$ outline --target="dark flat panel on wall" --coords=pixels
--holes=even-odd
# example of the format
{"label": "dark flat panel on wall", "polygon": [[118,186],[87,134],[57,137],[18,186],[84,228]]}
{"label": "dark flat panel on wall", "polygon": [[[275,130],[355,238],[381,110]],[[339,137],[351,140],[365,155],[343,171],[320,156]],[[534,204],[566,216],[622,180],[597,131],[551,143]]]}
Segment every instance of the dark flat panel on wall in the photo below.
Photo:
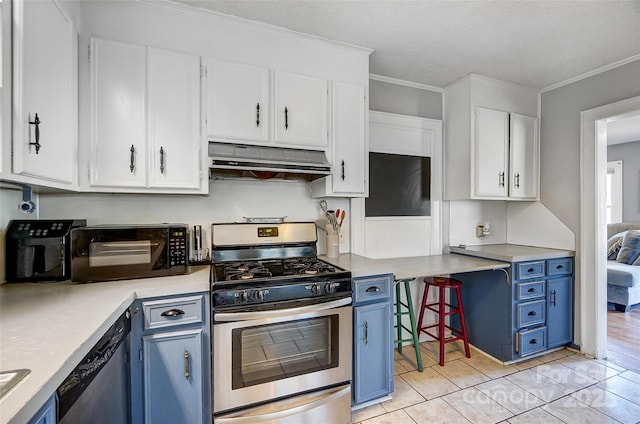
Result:
{"label": "dark flat panel on wall", "polygon": [[365,201],[365,217],[402,216],[430,216],[430,158],[371,152],[369,156],[370,174],[370,195]]}

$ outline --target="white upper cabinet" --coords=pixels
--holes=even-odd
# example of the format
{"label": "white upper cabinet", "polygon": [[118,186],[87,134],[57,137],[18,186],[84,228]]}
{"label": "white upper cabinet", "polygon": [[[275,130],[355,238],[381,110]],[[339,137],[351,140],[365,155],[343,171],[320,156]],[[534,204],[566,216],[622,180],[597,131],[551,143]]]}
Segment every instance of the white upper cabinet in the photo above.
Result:
{"label": "white upper cabinet", "polygon": [[479,197],[505,197],[507,193],[507,180],[509,161],[509,113],[481,108],[477,108],[475,119],[476,128],[475,159],[475,195]]}
{"label": "white upper cabinet", "polygon": [[445,200],[476,199],[499,200],[538,200],[539,174],[538,121],[538,91],[531,88],[475,75],[470,75],[444,89],[445,113],[444,119],[446,140],[444,144]]}
{"label": "white upper cabinet", "polygon": [[146,51],[144,47],[105,40],[93,39],[91,43],[91,113],[92,130],[91,134],[90,185],[94,187],[146,187],[147,181],[146,105]]}
{"label": "white upper cabinet", "polygon": [[53,0],[39,1],[13,1],[13,34],[14,46],[13,69],[13,102],[14,106],[13,133],[13,153],[12,174],[29,177],[22,181],[62,188],[75,189],[77,185],[77,79],[76,33],[72,21],[65,15]]}
{"label": "white upper cabinet", "polygon": [[536,118],[514,113],[510,113],[510,181],[509,192],[511,198],[534,199],[538,197],[538,183],[539,179],[538,172],[539,167],[538,160],[538,123]]}
{"label": "white upper cabinet", "polygon": [[208,189],[202,185],[202,139],[200,135],[200,57],[141,46],[99,39],[91,39],[91,141],[89,165],[90,191],[154,192],[170,193],[191,192],[198,193]]}
{"label": "white upper cabinet", "polygon": [[206,92],[207,106],[206,123],[207,137],[212,140],[220,141],[269,143],[269,68],[226,62],[209,59],[206,61],[207,71],[207,88]]}
{"label": "white upper cabinet", "polygon": [[340,196],[345,197],[366,197],[368,193],[368,156],[367,139],[365,130],[367,125],[367,106],[364,86],[338,82],[333,82],[332,87],[331,127],[332,153],[332,174],[328,177],[312,181],[312,197]]}
{"label": "white upper cabinet", "polygon": [[328,80],[275,71],[274,125],[275,133],[274,140],[276,144],[313,149],[325,149],[328,142],[328,127],[327,123],[328,107]]}
{"label": "white upper cabinet", "polygon": [[148,119],[150,156],[149,183],[151,187],[183,189],[199,189],[201,184],[200,153],[201,155],[200,118],[200,57],[149,48],[148,53],[149,57],[148,82]]}

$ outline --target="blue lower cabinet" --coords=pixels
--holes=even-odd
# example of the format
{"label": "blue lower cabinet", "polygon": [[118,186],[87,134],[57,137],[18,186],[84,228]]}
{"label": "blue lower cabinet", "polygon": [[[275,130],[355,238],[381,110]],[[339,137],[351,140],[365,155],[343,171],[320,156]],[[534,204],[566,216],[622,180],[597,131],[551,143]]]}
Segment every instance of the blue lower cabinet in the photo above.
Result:
{"label": "blue lower cabinet", "polygon": [[203,380],[202,365],[203,339],[201,329],[155,334],[143,337],[144,367],[144,414],[146,423],[203,423]]}
{"label": "blue lower cabinet", "polygon": [[38,411],[28,422],[28,424],[56,424],[56,397],[54,393],[47,401]]}
{"label": "blue lower cabinet", "polygon": [[391,295],[393,283],[392,275],[353,278],[354,285],[353,289],[355,294],[354,304],[353,359],[353,378],[352,382],[353,404],[356,405],[386,396],[393,392],[393,379],[394,375],[393,364],[393,308]]}
{"label": "blue lower cabinet", "polygon": [[570,343],[573,339],[573,290],[572,277],[566,277],[562,278],[548,279],[547,314],[548,332],[548,339],[547,343],[549,348],[560,346]]}
{"label": "blue lower cabinet", "polygon": [[188,295],[138,300],[132,305],[131,362],[132,424],[178,423],[193,424],[209,424],[211,420],[211,386],[209,297],[207,293],[197,293]]}

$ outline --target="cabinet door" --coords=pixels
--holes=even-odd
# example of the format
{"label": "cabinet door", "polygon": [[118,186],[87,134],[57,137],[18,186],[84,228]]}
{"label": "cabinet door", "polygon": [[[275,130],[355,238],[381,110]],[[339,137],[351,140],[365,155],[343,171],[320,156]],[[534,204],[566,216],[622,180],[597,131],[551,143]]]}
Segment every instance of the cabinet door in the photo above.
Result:
{"label": "cabinet door", "polygon": [[269,142],[269,72],[268,68],[233,63],[221,62],[209,59],[207,63],[207,87],[206,91],[207,101],[207,137],[213,139],[221,141],[248,141],[264,143]]}
{"label": "cabinet door", "polygon": [[509,119],[509,114],[505,112],[482,108],[476,108],[475,123],[475,187],[474,194],[478,197],[507,197],[507,192],[508,153]]}
{"label": "cabinet door", "polygon": [[509,192],[509,197],[528,199],[534,199],[537,197],[538,177],[538,164],[537,119],[532,117],[511,113],[510,116],[510,174],[509,179],[510,183]]}
{"label": "cabinet door", "polygon": [[336,82],[333,84],[332,111],[333,176],[333,193],[342,193],[361,194],[365,192],[365,186],[367,177],[366,173],[365,118],[365,100],[364,87],[345,83]]}
{"label": "cabinet door", "polygon": [[380,302],[354,308],[354,360],[353,381],[354,405],[387,395],[393,391],[393,350],[391,306],[390,302]]}
{"label": "cabinet door", "polygon": [[296,147],[322,149],[326,147],[328,136],[327,132],[328,84],[327,80],[275,71],[275,108],[274,112],[275,130],[275,143]]}
{"label": "cabinet door", "polygon": [[74,55],[75,36],[72,22],[61,11],[52,0],[40,1],[14,1],[14,8],[14,102],[16,109],[14,120],[13,172],[56,182],[73,184],[77,173],[77,60]]}
{"label": "cabinet door", "polygon": [[147,185],[147,146],[145,125],[146,119],[146,47],[96,39],[91,41],[91,116],[92,122],[91,139],[90,182],[91,186],[132,187],[143,187]]}
{"label": "cabinet door", "polygon": [[56,424],[56,396],[54,393],[33,417],[29,420],[27,424]]}
{"label": "cabinet door", "polygon": [[549,348],[560,346],[571,342],[573,331],[573,300],[572,277],[566,277],[548,280],[547,308],[548,340],[547,344]]}
{"label": "cabinet door", "polygon": [[200,117],[200,57],[149,48],[148,53],[148,117],[150,161],[149,166],[149,182],[151,187],[172,188],[199,188],[201,181],[201,140],[199,127]]}
{"label": "cabinet door", "polygon": [[209,418],[203,407],[203,381],[204,375],[202,367],[203,337],[201,328],[176,332],[155,334],[143,337],[144,367],[144,404],[145,422],[150,424],[157,423],[205,423]]}

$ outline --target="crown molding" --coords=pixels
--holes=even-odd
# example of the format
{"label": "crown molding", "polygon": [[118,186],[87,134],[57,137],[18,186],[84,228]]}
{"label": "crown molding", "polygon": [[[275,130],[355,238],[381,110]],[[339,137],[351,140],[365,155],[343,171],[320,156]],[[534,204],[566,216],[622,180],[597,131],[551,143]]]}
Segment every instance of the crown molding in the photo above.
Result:
{"label": "crown molding", "polygon": [[445,89],[438,87],[429,85],[400,79],[390,77],[374,74],[370,74],[369,77],[372,80],[404,86],[415,88],[423,90],[436,92],[443,93]]}

